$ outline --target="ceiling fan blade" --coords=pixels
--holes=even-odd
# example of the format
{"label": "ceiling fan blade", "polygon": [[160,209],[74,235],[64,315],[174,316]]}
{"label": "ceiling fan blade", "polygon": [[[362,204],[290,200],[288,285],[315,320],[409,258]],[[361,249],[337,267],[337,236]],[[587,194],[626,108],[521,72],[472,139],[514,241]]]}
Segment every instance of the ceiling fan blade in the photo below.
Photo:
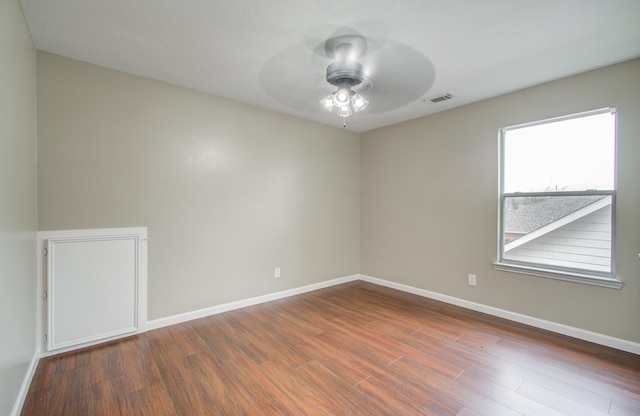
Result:
{"label": "ceiling fan blade", "polygon": [[313,112],[322,111],[317,101],[331,92],[331,86],[325,81],[326,67],[331,61],[327,58],[310,53],[306,45],[301,43],[292,46],[269,58],[262,67],[259,76],[261,88],[274,100],[288,107],[307,112]]}
{"label": "ceiling fan blade", "polygon": [[428,58],[410,46],[389,40],[376,53],[366,57],[363,62],[367,75],[373,82],[373,86],[363,94],[371,103],[367,111],[371,113],[382,112],[395,109],[422,98],[435,82],[435,68]]}

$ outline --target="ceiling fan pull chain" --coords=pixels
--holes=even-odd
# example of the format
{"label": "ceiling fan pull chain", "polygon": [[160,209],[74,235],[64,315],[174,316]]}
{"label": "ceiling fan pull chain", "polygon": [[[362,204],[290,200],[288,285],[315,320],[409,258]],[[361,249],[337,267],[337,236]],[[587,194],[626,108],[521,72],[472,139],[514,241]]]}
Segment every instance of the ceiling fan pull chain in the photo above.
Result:
{"label": "ceiling fan pull chain", "polygon": [[343,117],[343,128],[346,128],[346,119],[347,118]]}

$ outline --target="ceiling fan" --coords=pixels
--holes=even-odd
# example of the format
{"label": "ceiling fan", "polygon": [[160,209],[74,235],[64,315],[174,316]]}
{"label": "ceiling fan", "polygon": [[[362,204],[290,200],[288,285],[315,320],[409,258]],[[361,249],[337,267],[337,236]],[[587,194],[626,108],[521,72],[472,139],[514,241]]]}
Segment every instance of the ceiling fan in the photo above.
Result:
{"label": "ceiling fan", "polygon": [[[329,36],[318,33],[308,35],[306,40],[295,44],[270,57],[261,68],[260,81],[264,91],[272,98],[306,117],[329,123],[336,115],[342,118],[342,126],[346,127],[345,119],[357,113],[358,119],[353,121],[354,126],[373,117],[378,117],[414,102],[420,102],[435,80],[435,69],[423,52],[387,37],[385,32],[374,25],[363,25],[362,32],[349,27],[334,28]],[[326,33],[327,27],[313,31]]]}

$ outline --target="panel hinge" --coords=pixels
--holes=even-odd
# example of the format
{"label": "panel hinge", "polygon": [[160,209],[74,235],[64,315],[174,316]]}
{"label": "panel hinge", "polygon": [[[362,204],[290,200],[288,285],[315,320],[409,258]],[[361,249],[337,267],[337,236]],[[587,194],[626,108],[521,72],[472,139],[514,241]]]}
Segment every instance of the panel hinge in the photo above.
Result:
{"label": "panel hinge", "polygon": [[46,344],[47,340],[47,334],[44,334],[44,341]]}
{"label": "panel hinge", "polygon": [[45,246],[44,251],[43,253],[45,257],[47,256],[48,252],[47,248]]}
{"label": "panel hinge", "polygon": [[47,294],[48,296],[46,289],[43,294],[43,298],[46,300],[47,298]]}

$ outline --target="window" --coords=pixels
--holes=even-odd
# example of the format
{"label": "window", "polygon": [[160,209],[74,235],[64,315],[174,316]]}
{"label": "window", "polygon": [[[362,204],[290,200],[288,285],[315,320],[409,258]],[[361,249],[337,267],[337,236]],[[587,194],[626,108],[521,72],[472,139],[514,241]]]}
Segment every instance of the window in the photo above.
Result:
{"label": "window", "polygon": [[616,113],[614,107],[594,111],[504,128],[500,132],[501,158],[500,225],[498,261],[493,267],[499,269],[619,288],[623,284],[615,278],[614,244],[615,192],[615,151]]}

